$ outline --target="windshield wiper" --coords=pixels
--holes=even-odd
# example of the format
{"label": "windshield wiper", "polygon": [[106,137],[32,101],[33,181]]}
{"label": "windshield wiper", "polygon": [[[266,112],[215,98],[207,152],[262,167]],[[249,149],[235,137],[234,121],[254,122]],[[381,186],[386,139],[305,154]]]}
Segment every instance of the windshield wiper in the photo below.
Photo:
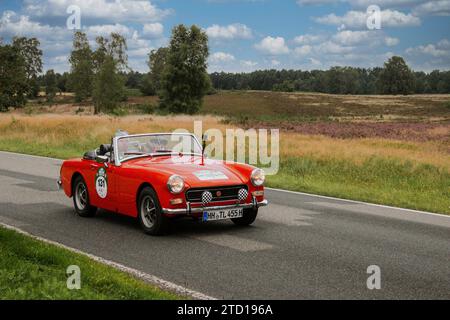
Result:
{"label": "windshield wiper", "polygon": [[126,155],[150,155],[152,154],[140,152],[127,152],[123,154]]}
{"label": "windshield wiper", "polygon": [[154,152],[159,153],[177,153],[171,150],[167,150],[161,149],[163,150],[157,150]]}

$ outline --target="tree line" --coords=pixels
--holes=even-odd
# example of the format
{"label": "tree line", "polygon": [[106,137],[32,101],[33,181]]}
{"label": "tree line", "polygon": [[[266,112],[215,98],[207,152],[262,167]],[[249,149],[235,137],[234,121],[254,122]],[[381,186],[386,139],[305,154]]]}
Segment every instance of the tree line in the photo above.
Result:
{"label": "tree line", "polygon": [[291,92],[296,91],[329,93],[330,94],[399,94],[450,93],[450,71],[442,71],[436,70],[429,73],[413,71],[407,66],[403,58],[394,56],[385,63],[384,67],[368,68],[340,67],[333,67],[328,70],[314,70],[310,71],[294,70],[264,70],[247,73],[233,73],[217,72],[210,75],[213,87],[219,90],[267,90]]}
{"label": "tree line", "polygon": [[46,98],[51,103],[58,92],[73,92],[76,102],[92,101],[96,113],[103,112],[111,112],[127,99],[125,88],[139,89],[144,95],[158,95],[160,103],[159,108],[174,113],[195,113],[200,109],[204,96],[218,90],[268,90],[288,92],[299,91],[328,93],[333,94],[379,94],[450,93],[450,71],[415,72],[411,70],[402,57],[393,56],[381,67],[373,68],[333,67],[328,70],[262,70],[249,73],[207,73],[207,60],[209,55],[208,38],[204,31],[194,25],[190,27],[179,25],[173,29],[169,45],[150,52],[147,61],[149,70],[146,74],[133,71],[128,65],[127,46],[126,39],[118,33],[113,33],[108,37],[97,36],[93,49],[85,33],[79,31],[74,33],[72,50],[69,57],[70,71],[60,74],[51,69],[42,75],[42,52],[37,38],[14,37],[9,45],[0,42],[0,112],[10,107],[20,107],[25,105],[26,101],[37,97],[41,88],[45,88]]}
{"label": "tree line", "polygon": [[[412,71],[402,57],[393,56],[385,63],[383,67],[369,68],[341,67],[333,67],[328,70],[314,70],[310,71],[294,70],[261,70],[248,73],[235,73],[217,72],[209,74],[210,81],[212,86],[208,92],[210,93],[214,90],[257,90],[291,92],[297,91],[308,92],[316,92],[334,94],[437,94],[450,93],[450,71],[443,71],[435,70],[429,73],[421,71]],[[127,87],[138,89],[145,95],[154,95],[160,90],[162,67],[165,63],[166,47],[150,52],[149,67],[151,73],[145,74],[133,71],[125,75]]]}

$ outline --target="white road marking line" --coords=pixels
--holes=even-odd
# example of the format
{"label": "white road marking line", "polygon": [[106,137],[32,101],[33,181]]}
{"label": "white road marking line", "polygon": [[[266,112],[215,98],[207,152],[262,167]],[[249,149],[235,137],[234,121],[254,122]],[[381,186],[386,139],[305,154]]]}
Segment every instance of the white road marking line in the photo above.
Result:
{"label": "white road marking line", "polygon": [[379,207],[384,208],[411,212],[424,214],[437,216],[441,217],[450,218],[450,215],[435,213],[424,211],[417,210],[398,207],[396,207],[365,202],[361,201],[345,199],[327,196],[313,194],[295,191],[273,188],[265,187],[266,190],[270,190],[275,191],[287,193],[302,195],[314,197],[326,199],[353,203],[358,204],[363,204],[365,205]]}
{"label": "white road marking line", "polygon": [[63,248],[72,252],[86,256],[93,260],[127,273],[139,279],[156,286],[161,289],[172,292],[179,295],[192,297],[192,298],[200,300],[217,300],[214,298],[204,294],[181,286],[149,274],[103,258],[98,256],[81,251],[81,250],[70,247],[55,241],[49,240],[29,233],[19,228],[0,222],[0,225],[7,229],[12,230],[37,240]]}
{"label": "white road marking line", "polygon": [[0,153],[4,153],[12,155],[16,155],[26,157],[36,158],[45,159],[55,160],[61,162],[65,160],[61,159],[49,157],[34,155],[27,154],[21,153],[12,152],[6,151],[0,151]]}
{"label": "white road marking line", "polygon": [[201,241],[204,241],[212,244],[230,248],[236,250],[243,252],[249,252],[256,251],[265,250],[273,248],[273,246],[269,244],[262,242],[239,237],[225,234],[215,234],[213,235],[198,235],[190,236],[189,238]]}

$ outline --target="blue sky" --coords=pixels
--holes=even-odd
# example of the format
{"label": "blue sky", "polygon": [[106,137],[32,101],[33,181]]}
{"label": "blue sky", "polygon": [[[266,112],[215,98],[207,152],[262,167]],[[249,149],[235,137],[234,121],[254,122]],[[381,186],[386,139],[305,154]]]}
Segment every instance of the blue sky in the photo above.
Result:
{"label": "blue sky", "polygon": [[[108,34],[113,31],[122,33],[127,39],[130,66],[135,70],[143,72],[148,71],[146,63],[148,53],[152,50],[167,44],[172,27],[178,24],[196,24],[206,31],[210,40],[209,71],[245,72],[261,69],[327,69],[332,65],[369,67],[380,66],[392,55],[402,55],[415,70],[450,69],[450,0],[246,0],[62,0],[26,0],[20,1],[0,0],[0,37],[7,42],[15,35],[34,36],[40,39],[44,53],[44,69],[53,68],[59,72],[68,71],[69,67],[67,60],[70,51],[73,31],[67,28],[66,23],[68,17],[67,8],[73,4],[81,9],[81,26],[94,45],[95,36]],[[377,5],[380,10],[380,29],[369,29],[366,22],[368,18],[367,10],[370,5]]]}

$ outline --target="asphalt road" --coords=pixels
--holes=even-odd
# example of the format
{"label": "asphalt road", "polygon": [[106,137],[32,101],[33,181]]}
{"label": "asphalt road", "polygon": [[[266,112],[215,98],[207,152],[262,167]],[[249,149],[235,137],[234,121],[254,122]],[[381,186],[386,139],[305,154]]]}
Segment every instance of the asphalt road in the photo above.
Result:
{"label": "asphalt road", "polygon": [[[76,216],[72,207],[72,200],[56,189],[55,180],[59,172],[60,161],[56,160],[0,152],[0,221],[31,233],[145,272],[216,298],[241,299],[450,299],[450,217],[436,215],[314,196],[270,190],[266,192],[271,205],[262,209],[255,224],[248,228],[239,228],[229,221],[204,224],[188,220],[179,220],[173,224],[169,235],[162,237],[147,236],[141,232],[137,222],[133,219],[102,211],[95,218],[87,219]],[[381,290],[367,289],[367,268],[372,265],[380,266],[381,273]]]}

